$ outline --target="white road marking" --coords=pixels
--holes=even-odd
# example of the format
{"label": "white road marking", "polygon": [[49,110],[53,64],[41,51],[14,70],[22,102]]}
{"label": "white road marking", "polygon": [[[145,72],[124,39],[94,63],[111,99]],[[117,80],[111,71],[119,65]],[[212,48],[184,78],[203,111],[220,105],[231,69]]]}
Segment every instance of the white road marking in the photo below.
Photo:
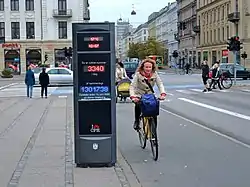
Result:
{"label": "white road marking", "polygon": [[162,111],[170,114],[174,116],[184,120],[193,124],[208,131],[213,133],[217,135],[227,139],[233,142],[245,147],[250,149],[250,145],[249,145],[234,138],[224,134],[212,129],[207,127],[203,125],[188,119],[180,115],[174,113],[162,108],[160,108]]}
{"label": "white road marking", "polygon": [[203,107],[209,109],[219,112],[229,115],[243,119],[250,121],[250,116],[245,115],[235,112],[234,112],[220,108],[216,107],[206,104],[195,101],[189,99],[183,98],[178,98],[178,99],[192,104]]}
{"label": "white road marking", "polygon": [[189,89],[195,92],[203,93],[207,94],[208,93],[216,93],[212,91],[207,92],[203,92],[203,89]]}
{"label": "white road marking", "polygon": [[250,90],[246,89],[241,90],[244,92],[250,92]]}
{"label": "white road marking", "polygon": [[178,92],[186,94],[198,94],[193,92],[192,92],[188,90],[175,90]]}
{"label": "white road marking", "polygon": [[0,90],[2,90],[9,87],[19,84],[17,83],[13,83],[0,87]]}
{"label": "white road marking", "polygon": [[58,96],[58,98],[67,98],[67,96]]}

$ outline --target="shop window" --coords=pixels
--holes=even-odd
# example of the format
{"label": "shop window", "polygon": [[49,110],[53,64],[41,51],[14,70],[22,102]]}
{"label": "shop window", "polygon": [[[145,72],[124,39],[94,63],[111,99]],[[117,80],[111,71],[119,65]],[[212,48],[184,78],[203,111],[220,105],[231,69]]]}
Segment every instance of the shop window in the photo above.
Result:
{"label": "shop window", "polygon": [[5,68],[7,68],[11,70],[14,74],[20,74],[21,69],[20,60],[20,51],[18,50],[4,50],[4,54]]}
{"label": "shop window", "polygon": [[26,49],[26,67],[31,66],[33,67],[37,67],[41,62],[41,50],[39,49]]}

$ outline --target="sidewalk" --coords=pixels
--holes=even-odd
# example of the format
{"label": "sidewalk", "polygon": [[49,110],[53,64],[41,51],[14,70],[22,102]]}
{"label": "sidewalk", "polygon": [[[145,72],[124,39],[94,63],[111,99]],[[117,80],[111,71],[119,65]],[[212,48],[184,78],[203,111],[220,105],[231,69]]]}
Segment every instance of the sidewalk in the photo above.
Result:
{"label": "sidewalk", "polygon": [[140,186],[129,166],[124,159],[118,150],[118,160],[117,165],[113,168],[75,168],[73,157],[73,124],[72,101],[72,97],[57,97],[53,96],[46,99],[30,99],[23,97],[18,97],[1,99],[0,104],[0,116],[1,120],[0,131],[0,145],[1,149],[0,160],[0,187],[45,187],[95,187],[135,187]]}

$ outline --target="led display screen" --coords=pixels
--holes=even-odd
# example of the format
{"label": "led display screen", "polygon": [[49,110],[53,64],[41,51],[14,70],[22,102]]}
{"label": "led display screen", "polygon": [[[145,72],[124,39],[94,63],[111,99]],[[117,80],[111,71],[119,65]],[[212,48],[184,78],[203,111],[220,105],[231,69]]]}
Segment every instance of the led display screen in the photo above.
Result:
{"label": "led display screen", "polygon": [[77,33],[77,39],[78,37],[77,44],[77,50],[80,51],[110,51],[110,33]]}
{"label": "led display screen", "polygon": [[80,100],[97,100],[110,99],[111,97],[111,78],[110,73],[111,75],[110,68],[110,54],[106,53],[108,54],[78,54],[78,88],[79,92],[78,95]]}

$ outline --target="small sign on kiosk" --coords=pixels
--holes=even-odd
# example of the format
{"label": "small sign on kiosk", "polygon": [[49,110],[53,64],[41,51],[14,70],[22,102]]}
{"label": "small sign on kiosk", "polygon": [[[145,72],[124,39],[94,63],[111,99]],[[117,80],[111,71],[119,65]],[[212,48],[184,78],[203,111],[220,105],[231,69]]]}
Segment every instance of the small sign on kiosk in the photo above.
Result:
{"label": "small sign on kiosk", "polygon": [[73,23],[73,60],[74,82],[74,101],[75,135],[75,164],[80,167],[85,167],[93,165],[100,165],[111,166],[116,163],[116,112],[115,89],[115,23]]}

